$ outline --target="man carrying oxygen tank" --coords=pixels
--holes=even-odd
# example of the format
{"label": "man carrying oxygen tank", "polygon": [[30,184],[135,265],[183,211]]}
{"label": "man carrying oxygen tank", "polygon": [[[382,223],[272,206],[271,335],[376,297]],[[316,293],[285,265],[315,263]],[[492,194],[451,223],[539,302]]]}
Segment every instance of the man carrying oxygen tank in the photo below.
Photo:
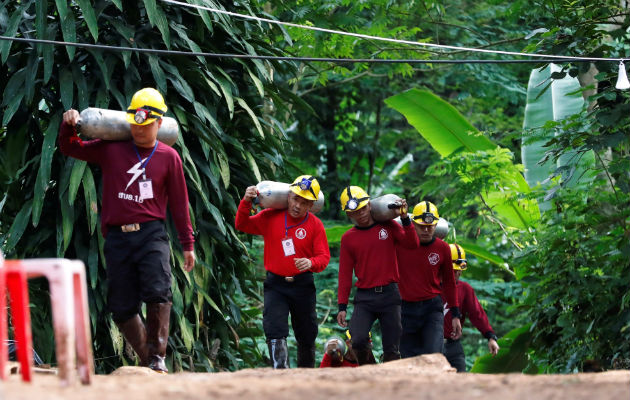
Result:
{"label": "man carrying oxygen tank", "polygon": [[[488,348],[493,357],[499,352],[499,346],[497,342],[497,337],[489,323],[488,318],[477,298],[474,289],[466,282],[459,279],[463,272],[467,267],[467,263],[465,251],[460,245],[454,244],[450,244],[453,267],[456,282],[457,294],[461,311],[461,324],[463,327],[467,315],[471,322],[488,340]],[[459,372],[466,372],[466,366],[465,354],[461,343],[459,339],[454,339],[451,334],[452,327],[449,323],[452,319],[451,308],[447,302],[445,305],[444,344],[444,354],[451,365]]]}
{"label": "man carrying oxygen tank", "polygon": [[[101,224],[105,242],[104,251],[107,267],[108,289],[108,306],[119,329],[138,355],[141,365],[162,373],[168,373],[165,361],[168,340],[171,303],[171,274],[169,241],[164,224],[168,204],[184,254],[184,270],[189,271],[195,266],[194,240],[189,214],[188,195],[181,160],[176,150],[156,140],[157,133],[167,108],[160,93],[153,88],[144,88],[134,94],[127,112],[127,120],[130,124],[132,141],[109,141],[98,139],[83,142],[76,134],[76,126],[80,119],[78,111],[71,109],[64,113],[59,135],[60,150],[65,155],[99,165],[103,174]],[[139,314],[142,302],[146,303],[146,322],[142,320]]]}
{"label": "man carrying oxygen tank", "polygon": [[407,214],[407,202],[402,198],[399,209],[403,227],[392,220],[376,223],[371,213],[370,196],[359,186],[347,186],[340,196],[341,207],[355,226],[346,232],[341,238],[338,286],[338,309],[337,322],[342,327],[346,327],[346,309],[352,285],[353,273],[357,278],[353,312],[350,322],[350,332],[352,343],[359,365],[367,364],[371,350],[369,346],[369,333],[374,322],[378,319],[381,327],[383,350],[383,360],[388,361],[400,358],[399,346],[401,331],[400,309],[401,299],[398,287],[399,275],[395,248],[396,244],[411,248],[418,246],[418,240]]}
{"label": "man carrying oxygen tank", "polygon": [[451,305],[452,319],[452,339],[459,339],[461,331],[457,296],[449,246],[442,240],[433,235],[439,218],[437,207],[432,202],[422,201],[413,208],[414,225],[420,244],[416,249],[408,249],[398,246],[396,250],[400,269],[400,290],[402,298],[401,317],[402,321],[401,354],[404,359],[422,354],[441,353],[443,342],[444,319],[443,312],[443,298]]}
{"label": "man carrying oxygen tank", "polygon": [[313,274],[325,270],[330,259],[330,253],[323,223],[310,211],[319,195],[320,185],[315,177],[304,175],[299,177],[289,186],[288,209],[265,209],[255,215],[251,216],[252,202],[258,195],[256,186],[248,187],[238,207],[235,222],[236,230],[251,234],[262,235],[264,240],[264,266],[267,272],[264,284],[264,300],[263,327],[268,345],[271,360],[274,369],[289,368],[287,338],[289,333],[288,318],[290,313],[293,328],[298,346],[297,353],[297,367],[315,368],[315,342],[318,331],[316,308],[316,291]]}

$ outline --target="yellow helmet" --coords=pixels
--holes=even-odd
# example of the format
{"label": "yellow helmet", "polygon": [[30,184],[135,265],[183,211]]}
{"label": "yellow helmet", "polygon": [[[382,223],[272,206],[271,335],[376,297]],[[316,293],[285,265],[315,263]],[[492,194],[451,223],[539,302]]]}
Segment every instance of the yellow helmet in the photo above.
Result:
{"label": "yellow helmet", "polygon": [[161,94],[156,89],[150,88],[143,88],[135,93],[127,110],[127,114],[126,118],[128,123],[135,125],[147,125],[161,118],[167,112],[167,107]]}
{"label": "yellow helmet", "polygon": [[453,263],[453,269],[461,271],[465,270],[467,267],[467,262],[465,252],[463,248],[459,245],[455,244],[448,244],[451,250],[451,254]]}
{"label": "yellow helmet", "polygon": [[319,194],[320,190],[320,186],[317,180],[313,176],[307,175],[298,176],[290,186],[291,191],[299,196],[304,198],[308,200],[317,201]]}
{"label": "yellow helmet", "polygon": [[342,192],[340,197],[341,207],[343,211],[354,211],[358,210],[368,204],[370,198],[368,194],[361,188],[357,186],[347,186]]}
{"label": "yellow helmet", "polygon": [[413,210],[413,219],[416,224],[423,225],[437,225],[439,218],[437,207],[433,203],[426,201],[422,201],[415,206]]}

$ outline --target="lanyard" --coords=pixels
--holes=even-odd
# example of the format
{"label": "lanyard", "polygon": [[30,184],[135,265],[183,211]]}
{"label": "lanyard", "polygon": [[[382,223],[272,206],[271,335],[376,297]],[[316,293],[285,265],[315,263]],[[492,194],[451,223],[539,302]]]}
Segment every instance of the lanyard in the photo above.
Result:
{"label": "lanyard", "polygon": [[137,147],[134,142],[132,142],[135,152],[140,162],[140,169],[142,170],[143,174],[143,179],[146,179],[145,169],[149,161],[155,152],[157,148],[158,144],[158,141],[156,141],[155,145],[150,155],[146,158],[144,162],[143,163],[139,153]]}
{"label": "lanyard", "polygon": [[295,225],[289,226],[287,226],[287,216],[288,212],[285,212],[284,224],[285,226],[285,237],[288,237],[288,231],[289,229],[294,228],[305,223],[309,215],[309,213],[307,213],[304,219],[299,223]]}

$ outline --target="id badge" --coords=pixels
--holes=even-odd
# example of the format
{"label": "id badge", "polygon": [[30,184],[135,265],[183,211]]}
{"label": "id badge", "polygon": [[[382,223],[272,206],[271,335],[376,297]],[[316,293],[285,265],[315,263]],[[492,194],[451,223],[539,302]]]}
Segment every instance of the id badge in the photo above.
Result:
{"label": "id badge", "polygon": [[296,254],[295,251],[294,244],[292,238],[286,238],[282,240],[282,245],[285,257],[286,256],[291,256]]}
{"label": "id badge", "polygon": [[152,183],[151,179],[145,179],[139,181],[139,187],[140,197],[143,199],[152,199],[153,197]]}

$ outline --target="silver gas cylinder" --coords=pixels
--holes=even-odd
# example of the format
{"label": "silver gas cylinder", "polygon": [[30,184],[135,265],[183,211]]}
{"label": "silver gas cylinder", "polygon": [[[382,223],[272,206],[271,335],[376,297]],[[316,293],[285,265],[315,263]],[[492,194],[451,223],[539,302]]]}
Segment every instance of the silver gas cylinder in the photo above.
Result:
{"label": "silver gas cylinder", "polygon": [[434,236],[439,238],[441,239],[445,239],[449,231],[449,226],[448,221],[441,217],[440,217],[437,224],[434,232]]}
{"label": "silver gas cylinder", "polygon": [[[117,141],[132,140],[130,125],[126,118],[127,113],[123,111],[112,110],[96,108],[87,108],[80,113],[80,119],[77,125],[78,131],[82,134],[93,139],[97,138],[105,140]],[[179,128],[176,120],[170,117],[162,117],[162,123],[158,131],[157,139],[171,147],[177,140]]]}
{"label": "silver gas cylinder", "polygon": [[383,222],[397,218],[400,214],[400,209],[402,205],[402,198],[394,194],[388,194],[371,199],[370,200],[371,214],[373,219],[378,222]]}
{"label": "silver gas cylinder", "polygon": [[[265,208],[284,209],[288,208],[288,195],[290,191],[290,185],[287,183],[272,181],[262,181],[256,185],[258,194],[257,199],[257,203],[261,205],[261,207]],[[310,211],[316,213],[323,209],[325,198],[322,190],[319,191],[318,200],[313,205]]]}

